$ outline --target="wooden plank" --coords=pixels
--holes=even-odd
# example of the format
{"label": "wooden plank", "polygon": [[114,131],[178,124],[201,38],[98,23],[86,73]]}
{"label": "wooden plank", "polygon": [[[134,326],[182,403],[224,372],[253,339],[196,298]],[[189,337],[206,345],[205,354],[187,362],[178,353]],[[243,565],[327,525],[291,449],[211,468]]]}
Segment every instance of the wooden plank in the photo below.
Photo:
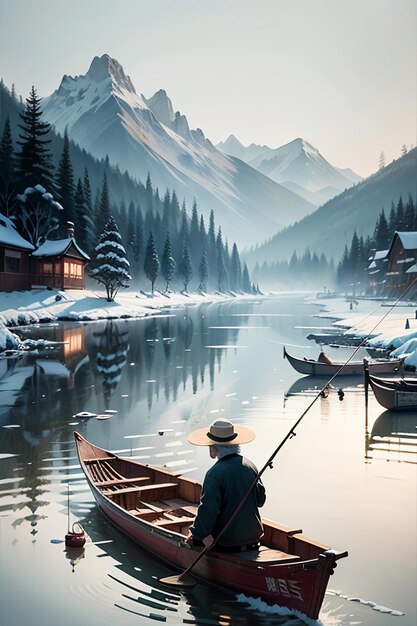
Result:
{"label": "wooden plank", "polygon": [[267,563],[282,562],[293,562],[299,560],[299,556],[291,554],[264,546],[260,546],[259,550],[233,553],[221,553],[227,556],[232,556],[235,558],[253,561],[266,564]]}
{"label": "wooden plank", "polygon": [[155,525],[160,526],[168,526],[177,524],[182,525],[190,524],[194,522],[194,518],[186,517],[178,517],[170,516],[170,519],[157,520],[155,521]]}
{"label": "wooden plank", "polygon": [[181,520],[179,517],[177,521],[171,520],[160,521],[155,521],[154,525],[160,527],[169,529],[174,528],[179,528],[185,526],[189,526],[195,520],[187,518],[182,518]]}
{"label": "wooden plank", "polygon": [[160,493],[164,493],[168,491],[178,487],[177,483],[159,483],[161,484],[144,485],[144,486],[120,488],[113,491],[103,491],[103,495],[109,495],[114,496],[119,494],[128,493],[141,492],[142,496],[146,496],[147,497],[155,495],[155,500],[160,498]]}
{"label": "wooden plank", "polygon": [[92,464],[94,464],[98,462],[108,461],[113,459],[116,457],[111,457],[107,456],[105,457],[97,457],[89,459],[84,459],[84,463],[87,465]]}
{"label": "wooden plank", "polygon": [[147,481],[149,480],[149,477],[144,476],[146,477],[126,478],[120,478],[109,480],[99,481],[95,483],[96,487],[116,486],[120,484],[124,484]]}

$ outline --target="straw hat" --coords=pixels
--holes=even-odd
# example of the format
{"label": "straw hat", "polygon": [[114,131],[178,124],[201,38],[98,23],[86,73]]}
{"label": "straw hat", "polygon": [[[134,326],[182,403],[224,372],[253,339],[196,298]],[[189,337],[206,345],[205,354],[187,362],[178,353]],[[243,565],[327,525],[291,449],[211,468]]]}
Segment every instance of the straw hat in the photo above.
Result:
{"label": "straw hat", "polygon": [[255,433],[250,429],[240,426],[236,426],[228,420],[224,419],[216,419],[210,426],[193,431],[188,436],[188,440],[192,445],[206,446],[218,444],[221,445],[240,445],[252,441],[255,437]]}

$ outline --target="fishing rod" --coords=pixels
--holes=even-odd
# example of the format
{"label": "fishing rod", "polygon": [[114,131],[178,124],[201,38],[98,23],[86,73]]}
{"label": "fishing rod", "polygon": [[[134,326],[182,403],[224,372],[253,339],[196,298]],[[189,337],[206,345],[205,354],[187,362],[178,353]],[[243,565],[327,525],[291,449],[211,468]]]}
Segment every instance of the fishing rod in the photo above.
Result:
{"label": "fishing rod", "polygon": [[353,358],[364,343],[374,332],[378,326],[387,316],[410,289],[417,279],[416,277],[401,294],[383,317],[379,320],[355,349],[349,357],[329,380],[318,392],[307,407],[296,421],[259,471],[240,502],[223,528],[210,544],[204,547],[193,562],[180,574],[159,579],[160,583],[179,588],[189,588],[195,586],[195,580],[189,574],[206,554],[214,547],[229,528],[240,512],[248,499],[252,491],[267,468],[272,468],[274,459],[288,440],[296,436],[296,429],[313,405],[322,395],[325,390],[347,365]]}

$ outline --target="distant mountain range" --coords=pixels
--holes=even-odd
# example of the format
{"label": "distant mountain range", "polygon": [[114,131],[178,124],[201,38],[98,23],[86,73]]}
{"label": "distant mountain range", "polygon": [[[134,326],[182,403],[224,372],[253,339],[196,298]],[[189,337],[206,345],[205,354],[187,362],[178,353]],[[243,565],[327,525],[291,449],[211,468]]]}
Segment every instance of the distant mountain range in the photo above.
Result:
{"label": "distant mountain range", "polygon": [[[83,179],[85,167],[88,170],[93,199],[96,197],[97,192],[101,191],[103,180],[103,173],[106,172],[109,189],[110,201],[118,206],[123,201],[127,207],[131,201],[136,205],[140,204],[145,211],[147,207],[147,195],[145,191],[145,186],[126,174],[119,171],[117,167],[110,167],[105,159],[99,159],[92,156],[87,151],[70,141],[70,153],[75,181],[79,178]],[[0,133],[2,133],[6,119],[9,118],[11,126],[12,137],[15,143],[21,130],[18,125],[22,123],[19,114],[23,109],[23,104],[13,97],[5,86],[0,81]],[[53,157],[53,161],[56,165],[61,157],[64,143],[63,136],[51,131],[48,136],[51,141],[49,145]]]}
{"label": "distant mountain range", "polygon": [[256,262],[273,261],[290,258],[294,250],[299,254],[303,254],[308,246],[311,253],[325,253],[328,259],[333,258],[337,263],[342,255],[345,244],[350,246],[354,231],[365,237],[373,234],[377,219],[383,207],[388,220],[392,202],[396,205],[401,195],[405,204],[410,194],[416,203],[417,198],[417,147],[368,178],[329,201],[310,215],[278,233],[262,245],[255,248],[247,256],[247,260],[252,267]]}
{"label": "distant mountain range", "polygon": [[316,207],[304,198],[233,156],[225,155],[208,140],[200,129],[190,130],[186,117],[173,109],[172,104],[165,91],[161,90],[148,99],[137,94],[131,81],[117,60],[104,56],[94,58],[86,75],[73,77],[64,76],[58,89],[42,102],[45,117],[61,135],[67,126],[70,139],[98,158],[109,157],[110,162],[144,181],[149,171],[154,185],[158,186],[162,196],[166,188],[175,189],[180,200],[184,196],[190,204],[195,196],[200,210],[207,215],[214,208],[218,223],[222,224],[225,234],[240,244],[250,245],[312,212]]}
{"label": "distant mountain range", "polygon": [[285,145],[274,149],[267,146],[252,144],[246,147],[232,134],[224,143],[221,142],[215,146],[224,153],[237,157],[273,180],[318,206],[360,181],[361,177],[350,169],[342,169],[332,166],[320,153],[317,149],[303,139],[298,138]]}

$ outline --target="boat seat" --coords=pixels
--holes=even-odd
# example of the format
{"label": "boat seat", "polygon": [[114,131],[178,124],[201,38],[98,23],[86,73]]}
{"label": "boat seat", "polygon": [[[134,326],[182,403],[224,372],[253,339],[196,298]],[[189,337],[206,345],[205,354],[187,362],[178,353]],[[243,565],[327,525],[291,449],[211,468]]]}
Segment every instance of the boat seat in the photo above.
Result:
{"label": "boat seat", "polygon": [[221,553],[223,557],[232,557],[235,559],[249,560],[265,564],[271,564],[276,562],[283,563],[290,563],[299,560],[299,556],[290,554],[282,551],[264,546],[260,546],[259,550],[256,550],[238,553]]}
{"label": "boat seat", "polygon": [[149,476],[143,476],[145,477],[127,478],[113,479],[111,480],[99,481],[95,483],[96,487],[116,486],[120,484],[137,483],[150,480]]}
{"label": "boat seat", "polygon": [[155,521],[155,525],[170,528],[168,527],[180,525],[181,526],[193,523],[194,522],[194,518],[186,517],[178,517],[175,519],[164,519],[159,521]]}
{"label": "boat seat", "polygon": [[[144,500],[144,496],[151,501],[153,500],[149,496],[157,496],[162,492],[178,489],[178,483],[161,483],[159,484],[146,485],[142,486],[126,487],[119,488],[113,491],[112,490],[104,491],[103,490],[103,494],[107,496],[115,496],[119,494],[123,494],[132,493],[136,492],[141,493],[141,499]],[[157,500],[157,497],[153,498]]]}
{"label": "boat seat", "polygon": [[151,509],[147,508],[140,508],[136,507],[136,508],[128,510],[128,514],[129,512],[131,515],[140,517],[147,513],[149,513],[153,512]]}

